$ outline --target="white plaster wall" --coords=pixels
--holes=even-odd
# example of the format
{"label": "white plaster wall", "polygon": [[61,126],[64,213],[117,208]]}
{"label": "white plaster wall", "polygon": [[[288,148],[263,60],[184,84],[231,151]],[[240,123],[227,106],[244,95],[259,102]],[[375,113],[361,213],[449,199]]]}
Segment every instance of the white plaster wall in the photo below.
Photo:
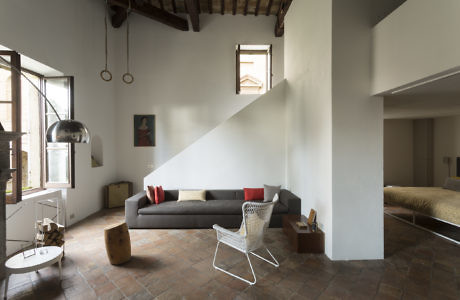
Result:
{"label": "white plaster wall", "polygon": [[[52,67],[67,75],[73,75],[75,79],[75,119],[81,121],[87,125],[93,135],[97,135],[101,137],[103,145],[104,166],[99,168],[91,168],[91,146],[87,144],[76,144],[76,188],[68,191],[63,195],[66,200],[68,225],[74,223],[99,210],[102,206],[102,189],[104,185],[113,181],[117,178],[116,172],[115,147],[115,119],[114,82],[108,83],[102,81],[99,77],[99,73],[104,65],[103,22],[104,2],[89,0],[78,1],[66,0],[52,0],[34,1],[18,0],[12,1],[0,0],[0,44],[17,51],[40,62]],[[25,216],[30,215],[30,211],[22,210]],[[110,62],[111,67],[114,63],[112,55]],[[75,216],[72,220],[68,218],[71,214]],[[8,237],[14,238],[15,233]],[[28,209],[34,205],[27,205]]]}
{"label": "white plaster wall", "polygon": [[443,163],[443,157],[447,156],[451,158],[451,171],[450,176],[456,176],[456,157],[460,157],[460,116],[452,116],[450,117],[435,118],[433,127],[434,149],[434,186],[443,186],[445,180],[448,175],[448,169],[447,164]]}
{"label": "white plaster wall", "polygon": [[384,121],[384,185],[413,186],[413,120],[407,119],[390,119]]}
{"label": "white plaster wall", "polygon": [[333,253],[332,258],[336,260],[371,259],[383,259],[383,126],[383,99],[370,97],[371,81],[371,57],[372,35],[370,18],[371,6],[369,0],[354,0],[350,1],[334,0],[332,7],[332,169]]}
{"label": "white plaster wall", "polygon": [[263,187],[263,184],[278,185],[285,185],[285,120],[284,81],[212,130],[150,174],[144,178],[144,190],[147,185],[161,185],[166,189],[241,189],[245,187]]}
{"label": "white plaster wall", "polygon": [[285,36],[285,72],[287,80],[286,94],[288,127],[288,187],[302,198],[302,213],[306,214],[311,207],[317,209],[320,226],[326,233],[326,254],[334,260],[351,259],[374,259],[383,258],[383,106],[382,99],[370,97],[371,83],[371,2],[364,0],[347,1],[294,1],[287,16]]}
{"label": "white plaster wall", "polygon": [[[263,16],[200,15],[201,30],[199,33],[179,31],[140,16],[134,14],[130,17],[131,39],[131,71],[136,79],[132,85],[120,84],[116,86],[117,104],[117,140],[118,174],[121,179],[134,181],[134,191],[143,189],[143,178],[172,158],[208,132],[232,116],[254,100],[259,95],[235,95],[235,45],[239,43],[256,44],[273,44],[273,84],[275,85],[283,79],[283,38],[275,38],[273,32],[275,18]],[[156,114],[156,147],[133,147],[133,114]],[[117,55],[119,63],[115,75],[115,80],[120,80],[121,74],[125,72],[124,26],[120,30],[120,51]],[[223,187],[226,183],[219,182],[213,188]]]}
{"label": "white plaster wall", "polygon": [[455,33],[460,26],[460,18],[457,17],[460,10],[460,0],[444,0],[440,1],[426,0],[408,0],[374,28],[373,65],[373,84],[372,93],[376,94],[391,90],[449,70],[458,70],[460,66],[460,41]]}
{"label": "white plaster wall", "polygon": [[312,207],[318,211],[318,221],[321,228],[325,231],[326,243],[326,254],[332,258],[332,242],[333,238],[332,225],[332,131],[331,99],[332,0],[322,1],[309,0],[305,1],[293,1],[285,21],[285,74],[287,82],[286,89],[287,133],[287,174],[288,188],[302,199],[301,211],[306,215]]}

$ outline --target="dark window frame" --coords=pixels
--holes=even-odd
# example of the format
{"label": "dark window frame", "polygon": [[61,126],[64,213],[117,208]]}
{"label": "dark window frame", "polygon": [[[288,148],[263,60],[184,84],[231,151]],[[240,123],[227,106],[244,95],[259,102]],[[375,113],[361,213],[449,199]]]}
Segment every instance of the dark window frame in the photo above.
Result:
{"label": "dark window frame", "polygon": [[241,64],[240,57],[241,54],[262,54],[267,55],[267,82],[268,86],[267,88],[267,92],[272,89],[273,85],[273,67],[272,60],[273,54],[272,50],[273,48],[272,44],[266,44],[270,48],[267,50],[242,50],[241,47],[242,44],[237,44],[235,52],[236,58],[236,94],[241,94],[241,90],[240,79],[241,78],[240,67]]}
{"label": "dark window frame", "polygon": [[[47,182],[48,175],[47,166],[46,143],[45,138],[46,126],[45,122],[46,112],[45,107],[46,101],[40,94],[39,98],[40,128],[40,155],[41,159],[40,164],[40,187],[24,191],[22,189],[22,180],[17,180],[22,177],[22,138],[12,141],[11,154],[13,158],[11,168],[16,169],[12,174],[12,194],[7,194],[6,201],[7,204],[15,204],[22,201],[22,196],[34,193],[49,188],[75,188],[75,144],[69,144],[69,183],[55,183],[51,184]],[[0,50],[0,56],[9,56],[11,64],[19,70],[33,75],[39,78],[40,90],[45,94],[45,79],[57,79],[66,78],[69,83],[69,118],[74,119],[74,76],[66,76],[46,77],[43,75],[25,68],[21,67],[21,57],[16,51]],[[21,94],[21,75],[11,70],[11,102],[11,109],[12,131],[21,132],[22,95]]]}

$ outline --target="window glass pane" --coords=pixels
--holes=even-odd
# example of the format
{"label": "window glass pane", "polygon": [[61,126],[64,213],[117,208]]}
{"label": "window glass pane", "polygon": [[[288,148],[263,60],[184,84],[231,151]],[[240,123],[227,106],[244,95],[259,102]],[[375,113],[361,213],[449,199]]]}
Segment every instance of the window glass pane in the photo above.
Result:
{"label": "window glass pane", "polygon": [[0,101],[11,101],[11,72],[3,67],[4,66],[0,66]]}
{"label": "window glass pane", "polygon": [[[40,97],[38,91],[26,80],[22,78],[21,87],[22,100],[21,103],[21,131],[25,133],[22,137],[22,191],[41,187],[41,145],[40,122]],[[34,75],[24,72],[27,77],[38,87],[40,86],[40,79]]]}
{"label": "window glass pane", "polygon": [[[70,166],[71,161],[69,155],[69,143],[46,143],[46,153],[47,157],[46,168],[47,172],[46,179],[46,183],[63,186],[66,186],[71,183]],[[45,78],[45,89],[46,95],[58,113],[61,119],[69,119],[70,113],[70,80],[67,76],[62,78]],[[57,116],[51,107],[47,102],[46,107],[45,127],[47,128],[58,120]]]}
{"label": "window glass pane", "polygon": [[267,68],[268,66],[267,61],[268,54],[240,54],[240,94],[264,94],[267,90]]}
{"label": "window glass pane", "polygon": [[[45,85],[46,95],[60,116],[61,118],[68,119],[68,113],[69,105],[68,107],[69,95],[69,86],[67,78],[53,78],[45,80]],[[48,116],[51,117],[50,113],[54,113],[51,107],[47,103],[47,108]]]}
{"label": "window glass pane", "polygon": [[[0,121],[5,131],[12,131],[12,104],[6,103],[0,103]],[[0,89],[1,91],[1,87]]]}
{"label": "window glass pane", "polygon": [[[47,150],[47,162],[48,176],[47,181],[50,183],[59,183],[68,182],[69,174],[68,156],[69,152],[68,149],[64,149],[67,147],[61,147],[57,149],[53,148]],[[57,145],[61,146],[61,144],[52,144]]]}

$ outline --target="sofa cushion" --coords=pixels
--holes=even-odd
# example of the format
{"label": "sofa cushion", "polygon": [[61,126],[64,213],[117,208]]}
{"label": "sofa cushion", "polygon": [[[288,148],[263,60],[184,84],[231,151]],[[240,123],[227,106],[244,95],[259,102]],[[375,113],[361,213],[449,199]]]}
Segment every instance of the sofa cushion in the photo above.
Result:
{"label": "sofa cushion", "polygon": [[202,201],[206,201],[206,191],[204,190],[180,190],[179,193],[178,200],[176,201],[192,201],[197,200]]}
{"label": "sofa cushion", "polygon": [[[243,200],[211,200],[206,202],[200,201],[184,201],[186,202],[168,201],[164,202],[158,205],[149,205],[138,210],[139,215],[242,215],[242,210]],[[281,203],[277,203],[273,210],[273,214],[288,213],[288,208]]]}

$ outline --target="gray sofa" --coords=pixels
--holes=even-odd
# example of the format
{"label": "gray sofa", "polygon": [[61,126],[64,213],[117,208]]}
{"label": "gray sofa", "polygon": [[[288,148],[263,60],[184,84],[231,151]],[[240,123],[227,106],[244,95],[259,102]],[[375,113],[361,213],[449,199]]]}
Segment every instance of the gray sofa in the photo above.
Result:
{"label": "gray sofa", "polygon": [[[162,228],[166,229],[203,228],[212,228],[212,224],[218,224],[224,227],[231,228],[238,228],[242,220],[242,212],[241,208],[244,201],[244,190],[210,190],[206,191],[206,197],[207,201],[189,201],[177,202],[178,196],[178,190],[165,190],[165,201],[158,205],[152,204],[151,206],[144,191],[139,193],[129,198],[125,202],[125,212],[126,222],[129,228]],[[301,200],[290,191],[282,189],[280,192],[280,201],[275,205],[270,223],[270,227],[282,227],[282,214],[300,214]]]}

